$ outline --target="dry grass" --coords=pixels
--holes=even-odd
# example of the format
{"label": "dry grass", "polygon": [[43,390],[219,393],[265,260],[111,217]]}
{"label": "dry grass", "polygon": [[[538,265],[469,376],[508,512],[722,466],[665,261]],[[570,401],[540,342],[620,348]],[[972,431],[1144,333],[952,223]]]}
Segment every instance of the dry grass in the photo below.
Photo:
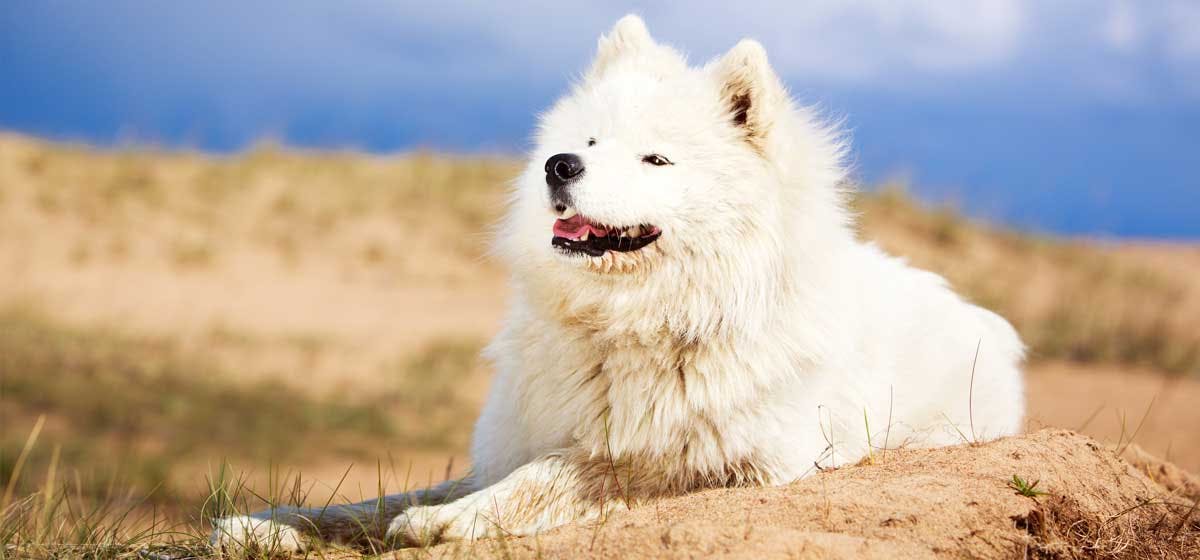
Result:
{"label": "dry grass", "polygon": [[[388,453],[388,447],[446,452],[463,446],[467,435],[463,419],[473,411],[450,387],[470,371],[480,343],[448,340],[434,345],[394,369],[394,389],[368,394],[309,395],[276,380],[262,379],[249,383],[236,383],[240,372],[223,370],[204,357],[183,351],[170,340],[147,338],[107,330],[67,328],[29,311],[0,312],[0,423],[8,427],[0,438],[0,480],[15,480],[9,492],[19,496],[40,490],[46,482],[43,476],[61,466],[74,477],[74,493],[91,498],[114,498],[114,488],[131,496],[108,507],[155,505],[169,513],[193,509],[204,497],[198,482],[179,475],[194,474],[197,466],[228,460],[240,465],[293,464],[320,448],[325,459],[372,462]],[[39,446],[22,455],[31,418],[45,418]],[[30,476],[13,478],[19,457]]]}
{"label": "dry grass", "polygon": [[[32,312],[0,313],[0,419],[6,427],[0,442],[0,481],[6,481],[0,509],[0,558],[206,558],[222,556],[206,546],[210,519],[237,512],[248,513],[270,506],[360,501],[385,493],[425,486],[452,474],[452,463],[431,479],[395,458],[389,449],[450,451],[465,445],[464,402],[448,387],[464,377],[479,350],[478,343],[458,341],[439,342],[396,369],[397,389],[370,397],[342,395],[317,399],[276,383],[237,384],[231,374],[206,365],[204,358],[181,354],[165,342],[139,339],[116,333],[83,331],[55,326]],[[282,466],[310,456],[318,448],[322,459],[375,466],[369,486],[348,484],[344,471],[340,483],[331,488]],[[278,558],[272,551],[250,551],[242,558]],[[32,429],[23,435],[13,428],[36,416]]]}
{"label": "dry grass", "polygon": [[[45,426],[12,487],[14,501],[0,525],[25,544],[20,553],[61,557],[65,549],[24,546],[66,540],[90,545],[95,557],[114,556],[182,530],[179,546],[192,547],[205,527],[201,506],[214,490],[201,482],[226,458],[254,473],[246,485],[278,489],[266,465],[287,465],[335,482],[349,462],[372,464],[396,455],[418,458],[418,479],[464,452],[474,412],[482,400],[488,374],[476,358],[481,342],[497,328],[506,298],[503,271],[485,259],[486,229],[502,208],[503,184],[519,171],[515,161],[416,154],[380,158],[350,153],[303,153],[266,145],[230,158],[139,150],[107,152],[0,135],[0,267],[12,273],[0,277],[0,482],[10,479],[35,419],[45,416]],[[1195,377],[1200,367],[1200,250],[1190,247],[1107,245],[1013,233],[967,221],[951,210],[923,208],[896,187],[856,198],[865,236],[948,278],[964,294],[1014,320],[1035,359]],[[351,498],[373,495],[376,475],[349,481]],[[325,488],[311,495],[285,492],[287,500],[322,502],[338,492]],[[239,505],[248,509],[280,497],[262,496]],[[1164,420],[1152,417],[1146,426],[1152,437]]]}
{"label": "dry grass", "polygon": [[1160,247],[1117,246],[1020,234],[970,222],[948,209],[928,209],[914,202],[901,187],[892,185],[855,201],[863,219],[864,236],[921,266],[943,274],[969,298],[1000,313],[1015,324],[1029,348],[1032,360],[1058,359],[1082,363],[1100,363],[1139,366],[1177,374],[1200,375],[1200,285],[1193,280],[1199,268],[1184,267],[1174,270],[1149,264],[1140,254],[1173,249],[1179,259],[1193,258],[1200,253],[1194,246]]}
{"label": "dry grass", "polygon": [[[193,154],[142,152],[106,153],[0,137],[0,176],[13,208],[27,200],[41,218],[13,220],[17,236],[34,234],[21,228],[66,221],[80,229],[64,258],[82,264],[99,259],[129,259],[130,252],[148,252],[155,261],[171,263],[177,272],[225,266],[249,245],[293,267],[307,260],[404,279],[461,277],[478,267],[487,242],[483,233],[501,209],[502,185],[516,174],[518,166],[512,161],[445,157],[422,154],[383,158],[352,154],[288,152],[267,145],[233,158],[215,159]],[[853,201],[862,217],[864,236],[945,276],[970,298],[1012,319],[1031,348],[1032,358],[1138,365],[1175,373],[1200,373],[1200,286],[1194,282],[1195,266],[1168,272],[1130,254],[1138,248],[1054,239],[996,229],[967,221],[950,209],[927,209],[916,203],[894,184]],[[1178,249],[1200,264],[1195,248]]]}
{"label": "dry grass", "polygon": [[[938,449],[895,449],[885,461],[826,470],[790,485],[767,488],[718,489],[660,500],[652,506],[619,512],[597,525],[570,526],[531,538],[503,538],[389,552],[365,542],[360,549],[331,545],[318,546],[303,557],[348,559],[384,553],[389,558],[536,558],[549,557],[660,558],[705,557],[758,558],[805,550],[809,557],[920,558],[1192,558],[1200,549],[1200,519],[1195,518],[1198,484],[1180,472],[1169,478],[1171,466],[1145,454],[1123,461],[1093,440],[1065,431],[1045,431],[981,444]],[[210,480],[210,493],[194,519],[178,523],[114,506],[112,499],[88,500],[72,494],[70,485],[45,484],[44,489],[3,508],[0,517],[0,558],[136,558],[162,560],[206,559],[255,560],[297,558],[277,551],[261,549],[222,554],[205,545],[206,519],[280,504],[309,503],[307,487],[297,478],[284,475],[259,486],[265,493],[256,493],[222,467]],[[1037,472],[1044,492],[1016,477],[1006,483],[1004,472]],[[390,475],[379,474],[378,492],[394,488]],[[355,499],[353,494],[334,491],[337,500]]]}

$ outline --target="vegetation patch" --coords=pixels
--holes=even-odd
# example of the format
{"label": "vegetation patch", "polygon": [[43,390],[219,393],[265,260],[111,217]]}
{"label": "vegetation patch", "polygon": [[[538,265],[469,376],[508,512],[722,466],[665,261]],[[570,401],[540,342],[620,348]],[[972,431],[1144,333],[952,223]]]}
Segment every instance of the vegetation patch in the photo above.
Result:
{"label": "vegetation patch", "polygon": [[[447,438],[461,438],[462,406],[446,385],[466,374],[480,346],[467,342],[438,343],[401,367],[397,389],[372,396],[351,395],[309,396],[279,381],[237,382],[238,372],[222,370],[201,356],[184,351],[172,340],[140,337],[104,329],[73,328],[53,323],[40,314],[25,309],[0,312],[0,422],[6,427],[0,440],[0,480],[8,481],[35,419],[44,415],[46,428],[25,466],[26,473],[45,473],[53,460],[82,474],[84,494],[105,495],[113,486],[150,494],[149,501],[167,503],[180,498],[168,475],[177,466],[216,457],[262,464],[299,459],[306,450],[321,448],[323,457],[378,457],[389,443],[407,448],[437,447]],[[41,484],[36,477],[22,477],[16,495],[36,490]]]}

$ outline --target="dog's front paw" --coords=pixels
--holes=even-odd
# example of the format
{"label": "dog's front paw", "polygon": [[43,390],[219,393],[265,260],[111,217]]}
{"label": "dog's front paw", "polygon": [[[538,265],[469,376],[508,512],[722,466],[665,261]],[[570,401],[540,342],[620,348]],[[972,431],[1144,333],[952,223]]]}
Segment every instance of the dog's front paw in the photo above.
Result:
{"label": "dog's front paw", "polygon": [[397,546],[427,546],[443,541],[473,540],[486,537],[494,525],[492,521],[470,507],[460,507],[453,503],[445,505],[412,507],[392,520],[387,531],[387,541]]}
{"label": "dog's front paw", "polygon": [[304,550],[306,545],[300,532],[294,527],[269,519],[250,516],[235,516],[216,520],[213,524],[214,528],[209,541],[215,549],[236,553],[255,551],[270,553],[281,552],[299,552]]}

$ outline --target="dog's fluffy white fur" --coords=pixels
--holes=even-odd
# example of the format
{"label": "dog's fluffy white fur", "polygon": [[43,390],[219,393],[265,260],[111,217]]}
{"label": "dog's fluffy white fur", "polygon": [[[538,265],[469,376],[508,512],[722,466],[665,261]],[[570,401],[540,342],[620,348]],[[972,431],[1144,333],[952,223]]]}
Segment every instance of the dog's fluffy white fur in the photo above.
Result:
{"label": "dog's fluffy white fur", "polygon": [[[471,475],[427,490],[319,511],[283,509],[219,521],[213,538],[220,544],[269,543],[296,549],[301,531],[339,540],[385,535],[399,544],[536,533],[568,522],[593,519],[650,498],[717,486],[786,484],[820,468],[854,462],[884,445],[940,445],[1017,433],[1022,419],[1021,342],[1007,321],[956,296],[943,280],[856,240],[852,217],[843,206],[843,138],[791,101],[758,42],[746,40],[702,68],[690,68],[679,53],[653,41],[639,17],[627,15],[601,40],[594,63],[571,92],[544,115],[528,169],[515,184],[510,210],[498,233],[497,251],[512,268],[513,300],[502,331],[486,350],[497,370],[490,396],[475,429]],[[586,171],[569,185],[572,209],[596,224],[654,224],[662,236],[641,250],[590,256],[567,253],[549,243],[557,216],[542,165],[562,151],[579,155]],[[643,159],[657,153],[671,164],[654,166]]]}

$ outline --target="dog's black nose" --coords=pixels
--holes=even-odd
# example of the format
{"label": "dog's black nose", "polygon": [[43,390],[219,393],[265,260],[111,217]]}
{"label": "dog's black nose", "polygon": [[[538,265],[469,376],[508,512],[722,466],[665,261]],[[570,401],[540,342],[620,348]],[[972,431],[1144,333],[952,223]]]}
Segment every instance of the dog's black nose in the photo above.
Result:
{"label": "dog's black nose", "polygon": [[569,153],[560,153],[549,158],[545,163],[546,181],[552,192],[559,190],[583,173],[584,169],[583,161],[579,156]]}

